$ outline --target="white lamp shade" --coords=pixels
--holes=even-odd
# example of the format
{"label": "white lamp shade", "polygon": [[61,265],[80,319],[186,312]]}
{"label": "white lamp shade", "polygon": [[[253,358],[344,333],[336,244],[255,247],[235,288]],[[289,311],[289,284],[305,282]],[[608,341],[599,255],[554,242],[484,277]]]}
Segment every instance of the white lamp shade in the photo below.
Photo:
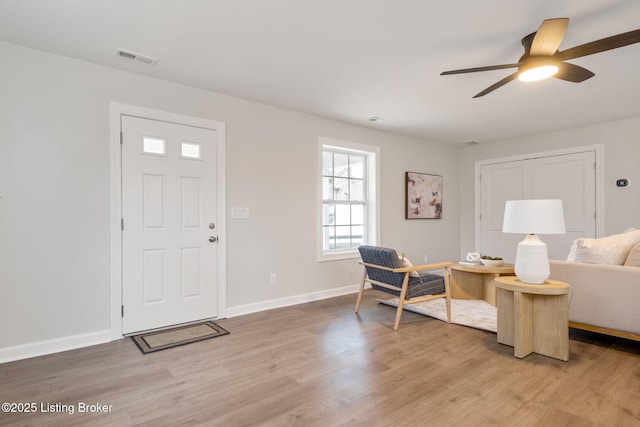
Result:
{"label": "white lamp shade", "polygon": [[506,233],[539,234],[562,234],[566,232],[565,227],[562,200],[556,199],[532,199],[530,200],[515,200],[507,201],[505,207],[503,226],[502,231]]}
{"label": "white lamp shade", "polygon": [[565,228],[562,201],[557,199],[535,199],[533,200],[514,200],[506,201],[502,231],[506,233],[518,233],[527,234],[524,240],[519,243],[515,263],[515,273],[522,282],[541,284],[549,277],[550,272],[547,247],[537,236],[537,234],[560,234],[566,232]]}

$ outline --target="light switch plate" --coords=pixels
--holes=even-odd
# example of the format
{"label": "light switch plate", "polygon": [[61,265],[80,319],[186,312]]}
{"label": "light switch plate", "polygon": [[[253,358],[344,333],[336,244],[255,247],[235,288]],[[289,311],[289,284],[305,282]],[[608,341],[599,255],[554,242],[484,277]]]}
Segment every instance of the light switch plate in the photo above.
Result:
{"label": "light switch plate", "polygon": [[234,207],[231,212],[233,220],[234,219],[249,219],[249,208],[235,207]]}

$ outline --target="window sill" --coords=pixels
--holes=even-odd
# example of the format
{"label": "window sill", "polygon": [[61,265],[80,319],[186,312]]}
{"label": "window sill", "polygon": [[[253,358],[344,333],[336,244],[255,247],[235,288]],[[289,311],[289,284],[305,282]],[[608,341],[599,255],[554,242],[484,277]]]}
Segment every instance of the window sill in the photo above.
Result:
{"label": "window sill", "polygon": [[344,260],[359,259],[360,255],[357,249],[352,250],[341,252],[326,253],[320,254],[318,256],[317,262],[327,262]]}

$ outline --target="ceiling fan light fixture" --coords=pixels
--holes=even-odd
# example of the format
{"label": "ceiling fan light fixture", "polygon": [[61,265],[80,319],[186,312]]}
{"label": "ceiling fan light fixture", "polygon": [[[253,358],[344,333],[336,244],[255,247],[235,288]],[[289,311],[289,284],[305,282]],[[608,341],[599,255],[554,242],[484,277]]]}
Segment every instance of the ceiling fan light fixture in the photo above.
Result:
{"label": "ceiling fan light fixture", "polygon": [[534,81],[542,80],[550,77],[557,73],[559,69],[559,67],[555,65],[543,65],[537,67],[531,68],[521,72],[518,76],[519,80],[527,82]]}
{"label": "ceiling fan light fixture", "polygon": [[542,57],[539,56],[535,57],[522,58],[519,67],[518,79],[526,82],[542,80],[550,77],[557,73],[559,69],[558,62],[552,57]]}

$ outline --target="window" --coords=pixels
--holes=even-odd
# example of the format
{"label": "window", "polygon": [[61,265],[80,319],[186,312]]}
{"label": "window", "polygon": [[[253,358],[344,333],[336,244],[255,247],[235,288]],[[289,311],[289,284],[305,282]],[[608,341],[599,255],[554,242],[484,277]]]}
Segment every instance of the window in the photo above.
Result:
{"label": "window", "polygon": [[323,261],[358,257],[357,247],[364,244],[375,244],[377,232],[376,191],[377,148],[339,141],[320,138],[321,166],[320,180],[321,194],[321,204],[319,250],[319,260]]}

